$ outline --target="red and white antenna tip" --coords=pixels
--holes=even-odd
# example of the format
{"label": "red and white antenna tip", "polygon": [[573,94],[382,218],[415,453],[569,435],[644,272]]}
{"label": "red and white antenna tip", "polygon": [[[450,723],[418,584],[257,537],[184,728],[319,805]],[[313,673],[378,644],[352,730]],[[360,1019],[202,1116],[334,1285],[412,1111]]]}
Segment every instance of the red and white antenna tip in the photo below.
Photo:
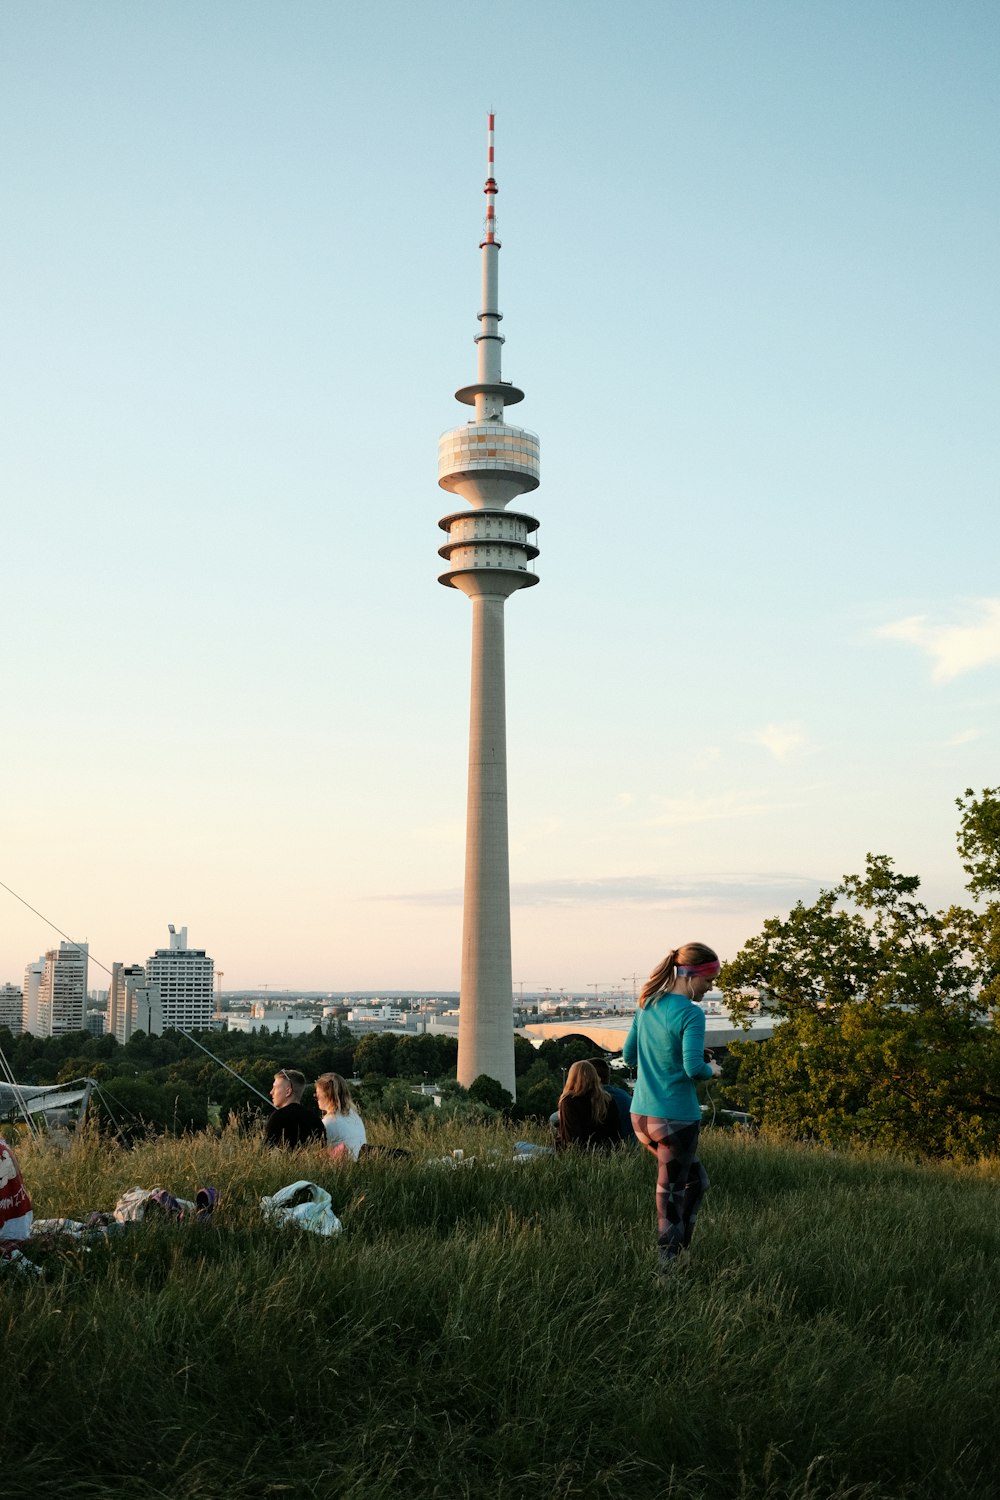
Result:
{"label": "red and white antenna tip", "polygon": [[482,244],[500,244],[496,239],[495,196],[498,190],[494,175],[494,112],[488,113],[488,156],[487,177],[484,189],[487,199],[485,238]]}

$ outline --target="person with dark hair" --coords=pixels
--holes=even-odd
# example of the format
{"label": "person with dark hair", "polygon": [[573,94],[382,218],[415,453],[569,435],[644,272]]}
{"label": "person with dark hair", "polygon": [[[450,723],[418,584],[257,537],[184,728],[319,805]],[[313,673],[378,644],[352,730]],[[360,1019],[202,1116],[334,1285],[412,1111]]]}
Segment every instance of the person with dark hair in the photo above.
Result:
{"label": "person with dark hair", "polygon": [[325,1140],[325,1130],[318,1112],[302,1105],[301,1101],[306,1082],[304,1074],[294,1069],[281,1069],[275,1074],[270,1094],[275,1107],[265,1126],[264,1143],[269,1146],[294,1147]]}
{"label": "person with dark hair", "polygon": [[681,1251],[691,1244],[697,1213],[710,1181],[697,1155],[701,1116],[695,1081],[720,1076],[718,1064],[704,1060],[705,1017],[698,1004],[712,986],[722,967],[714,950],[694,942],[668,953],[646,982],[622,1053],[627,1063],[636,1067],[637,1079],[632,1099],[632,1121],[638,1141],[658,1159],[656,1198],[659,1259],[663,1270],[672,1270]]}
{"label": "person with dark hair", "polygon": [[627,1090],[611,1083],[611,1070],[607,1059],[603,1057],[593,1057],[590,1061],[596,1072],[604,1092],[610,1097],[616,1109],[623,1142],[630,1145],[635,1145],[637,1140],[631,1118],[632,1096]]}
{"label": "person with dark hair", "polygon": [[591,1063],[579,1060],[570,1067],[558,1106],[557,1149],[573,1145],[590,1148],[606,1149],[621,1143],[622,1136],[615,1104],[601,1086],[597,1072]]}

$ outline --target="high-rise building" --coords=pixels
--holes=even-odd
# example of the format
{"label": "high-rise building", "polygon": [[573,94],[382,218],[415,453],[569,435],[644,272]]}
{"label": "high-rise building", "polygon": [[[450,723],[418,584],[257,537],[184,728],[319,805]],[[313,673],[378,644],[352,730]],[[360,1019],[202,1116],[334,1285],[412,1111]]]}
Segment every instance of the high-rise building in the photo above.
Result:
{"label": "high-rise building", "polygon": [[124,964],[116,961],[111,964],[111,975],[108,992],[107,1031],[121,1043],[127,1041],[130,1034],[130,1019],[125,1001],[126,997],[124,978]]}
{"label": "high-rise building", "polygon": [[[64,940],[58,948],[47,951],[43,961],[44,966],[37,991],[38,1036],[54,1036],[86,1029],[85,1013],[89,951],[87,945]],[[29,976],[33,966],[28,967]]]}
{"label": "high-rise building", "polygon": [[495,216],[494,116],[489,114],[485,236],[480,243],[482,287],[476,382],[456,391],[456,400],[475,409],[468,424],[444,433],[439,442],[439,486],[462,497],[471,508],[449,514],[438,523],[449,539],[439,550],[449,569],[438,580],[465,593],[472,603],[472,674],[458,1068],[458,1081],[467,1087],[480,1073],[492,1077],[513,1094],[515,1089],[513,1033],[506,759],[504,605],[509,595],[539,581],[528,566],[539,550],[527,539],[539,529],[536,518],[506,509],[510,501],[539,485],[539,442],[536,434],[504,422],[505,407],[521,401],[524,393],[501,378],[501,314],[498,307],[498,241]]}
{"label": "high-rise building", "polygon": [[22,988],[10,983],[0,984],[0,1027],[5,1027],[14,1035],[19,1035],[23,1028],[23,1010],[24,1000]]}
{"label": "high-rise building", "polygon": [[214,961],[202,950],[188,949],[187,944],[187,927],[176,930],[170,923],[170,947],[156,951],[146,963],[145,976],[147,988],[156,987],[156,995],[136,996],[137,1003],[142,1000],[147,1008],[148,1026],[141,1026],[137,1017],[135,1029],[151,1029],[155,1023],[156,1003],[160,1008],[160,1026],[164,1029],[176,1028],[182,1030],[207,1029],[211,1028],[214,1006]]}
{"label": "high-rise building", "polygon": [[149,1035],[162,1035],[164,1027],[159,983],[135,983],[131,999],[133,1023],[133,1031],[144,1031]]}
{"label": "high-rise building", "polygon": [[44,1035],[40,1028],[39,1005],[39,990],[45,967],[45,960],[43,955],[39,960],[26,965],[23,989],[23,1027],[26,1032],[36,1037]]}
{"label": "high-rise building", "polygon": [[[136,990],[146,988],[146,973],[144,965],[127,965],[117,962],[112,964],[112,972],[108,995],[107,1030],[123,1045],[128,1042],[134,1030],[141,1029],[151,1033],[149,1024],[142,1025],[136,1018]],[[157,1030],[162,1031],[162,1024]]]}

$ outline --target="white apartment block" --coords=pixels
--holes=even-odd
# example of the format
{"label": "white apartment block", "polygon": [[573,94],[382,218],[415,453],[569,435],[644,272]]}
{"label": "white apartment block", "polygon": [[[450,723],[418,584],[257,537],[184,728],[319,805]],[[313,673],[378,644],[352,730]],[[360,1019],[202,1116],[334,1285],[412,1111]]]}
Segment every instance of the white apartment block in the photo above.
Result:
{"label": "white apartment block", "polygon": [[[53,1036],[86,1030],[85,1013],[89,954],[88,945],[66,941],[44,955],[42,972],[37,989],[37,1036]],[[36,966],[30,965],[26,974],[26,991],[32,970]]]}
{"label": "white apartment block", "polygon": [[[188,949],[187,944],[187,927],[176,930],[170,923],[170,947],[156,951],[146,963],[145,976],[147,988],[156,987],[160,1014],[159,1022],[161,1029],[175,1028],[186,1031],[211,1028],[214,1011],[214,961],[202,950]],[[150,1030],[155,1023],[153,996],[146,996]]]}
{"label": "white apartment block", "polygon": [[164,1027],[159,985],[155,983],[136,983],[131,997],[132,1005],[133,1031],[144,1031],[148,1035],[162,1035]]}
{"label": "white apartment block", "polygon": [[158,989],[146,985],[146,971],[144,965],[125,965],[113,962],[111,982],[108,993],[107,1030],[123,1045],[128,1042],[134,1030],[142,1030],[148,1034],[162,1034],[162,1016],[159,1011]]}
{"label": "white apartment block", "polygon": [[0,1027],[7,1027],[13,1035],[21,1034],[23,1027],[23,1008],[24,1002],[23,989],[11,983],[4,983],[0,988]]}
{"label": "white apartment block", "polygon": [[38,999],[40,986],[45,967],[45,960],[43,956],[37,961],[26,965],[23,988],[23,1030],[35,1037],[41,1036]]}

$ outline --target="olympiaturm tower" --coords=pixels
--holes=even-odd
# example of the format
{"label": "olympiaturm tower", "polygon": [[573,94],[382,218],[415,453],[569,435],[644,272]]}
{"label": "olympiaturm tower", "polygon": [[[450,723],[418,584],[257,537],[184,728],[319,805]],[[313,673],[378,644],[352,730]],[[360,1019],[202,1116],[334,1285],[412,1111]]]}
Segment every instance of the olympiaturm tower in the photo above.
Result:
{"label": "olympiaturm tower", "polygon": [[482,287],[476,382],[456,391],[456,400],[475,409],[473,420],[444,434],[439,441],[439,485],[463,498],[473,508],[451,513],[438,522],[449,541],[438,550],[449,566],[438,582],[460,590],[471,599],[473,616],[470,736],[458,1068],[458,1081],[466,1087],[481,1073],[498,1080],[513,1096],[515,1090],[512,1009],[505,705],[504,606],[507,596],[538,581],[527,565],[539,552],[528,539],[539,527],[535,517],[505,509],[510,501],[539,485],[539,441],[535,434],[504,422],[504,408],[523,400],[523,392],[501,378],[501,314],[498,309],[498,257],[501,243],[495,234],[494,115],[489,114],[485,236],[481,243]]}

